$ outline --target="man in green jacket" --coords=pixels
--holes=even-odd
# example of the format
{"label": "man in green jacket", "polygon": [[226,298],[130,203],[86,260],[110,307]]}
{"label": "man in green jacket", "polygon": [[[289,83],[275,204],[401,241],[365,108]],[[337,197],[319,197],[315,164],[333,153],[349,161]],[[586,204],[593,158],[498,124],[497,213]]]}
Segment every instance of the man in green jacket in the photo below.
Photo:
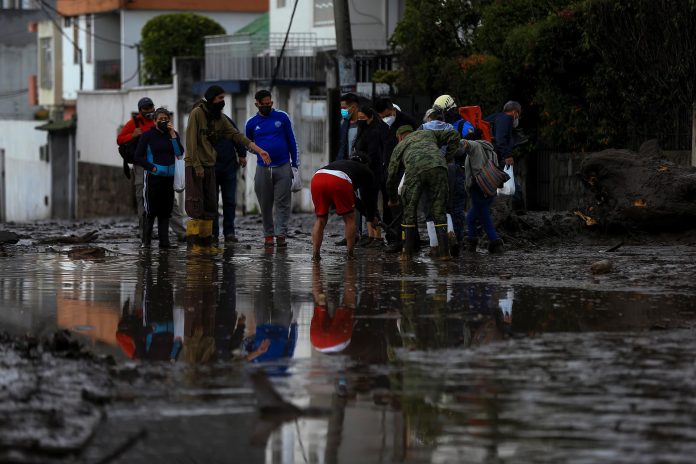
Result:
{"label": "man in green jacket", "polygon": [[[423,192],[428,192],[431,203],[431,211],[435,224],[438,241],[438,255],[441,259],[449,257],[446,215],[448,192],[447,161],[452,159],[460,144],[460,138],[456,130],[430,131],[425,130],[414,132],[412,126],[402,126],[397,131],[398,144],[392,153],[388,169],[387,190],[390,206],[396,206],[398,202],[398,187],[401,179],[400,172],[404,172],[403,190],[401,194],[403,206],[403,250],[405,254],[412,254],[415,248],[417,236],[416,223],[418,202]],[[447,145],[446,157],[442,155],[439,146]]]}
{"label": "man in green jacket", "polygon": [[185,203],[186,213],[192,218],[187,224],[187,239],[190,244],[198,244],[209,246],[212,242],[212,222],[217,213],[218,199],[215,175],[215,166],[217,155],[214,146],[219,138],[228,138],[258,154],[267,165],[271,162],[267,152],[252,142],[235,128],[227,118],[221,117],[224,106],[224,88],[213,84],[206,91],[203,101],[193,109],[189,116],[188,125],[186,132],[186,199]]}

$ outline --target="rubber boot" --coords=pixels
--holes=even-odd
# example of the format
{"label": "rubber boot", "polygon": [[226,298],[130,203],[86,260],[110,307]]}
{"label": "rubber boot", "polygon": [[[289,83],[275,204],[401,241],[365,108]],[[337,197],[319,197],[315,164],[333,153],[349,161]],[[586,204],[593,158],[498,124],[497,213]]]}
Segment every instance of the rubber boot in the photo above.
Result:
{"label": "rubber boot", "polygon": [[196,219],[190,219],[186,225],[186,239],[188,248],[190,249],[199,248],[199,242],[200,220]]}
{"label": "rubber boot", "polygon": [[467,247],[467,251],[471,253],[476,253],[477,248],[479,239],[475,238],[468,238],[466,239]]}
{"label": "rubber boot", "polygon": [[213,219],[207,220],[200,220],[199,231],[199,242],[201,246],[207,253],[211,254],[215,254],[222,250],[217,247],[213,245],[213,238],[212,234],[213,224]]}
{"label": "rubber boot", "polygon": [[504,249],[503,244],[504,244],[502,239],[498,239],[491,242],[490,243],[488,247],[489,253],[494,254],[499,254],[503,253]]}
{"label": "rubber boot", "polygon": [[402,248],[403,254],[409,256],[414,254],[416,250],[416,246],[417,232],[415,225],[406,225],[402,224]]}
{"label": "rubber boot", "polygon": [[446,222],[445,224],[439,224],[435,226],[435,230],[437,238],[437,258],[443,260],[450,259],[449,240],[447,226]]}
{"label": "rubber boot", "polygon": [[448,235],[450,247],[450,255],[453,257],[458,257],[460,252],[460,244],[459,239],[458,241],[454,232],[448,232]]}
{"label": "rubber boot", "polygon": [[169,249],[176,248],[176,245],[171,244],[170,242],[168,233],[169,229],[169,218],[164,218],[160,217],[158,220],[158,229],[159,249]]}
{"label": "rubber boot", "polygon": [[143,219],[143,224],[141,244],[141,248],[150,248],[153,229],[154,225],[155,217],[145,216]]}

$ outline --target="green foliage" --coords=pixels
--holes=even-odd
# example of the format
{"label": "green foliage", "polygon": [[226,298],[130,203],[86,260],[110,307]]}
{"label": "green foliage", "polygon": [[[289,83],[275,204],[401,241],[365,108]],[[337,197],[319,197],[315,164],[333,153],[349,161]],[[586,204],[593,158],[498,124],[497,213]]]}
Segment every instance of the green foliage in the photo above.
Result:
{"label": "green foliage", "polygon": [[511,0],[437,1],[408,0],[405,15],[392,38],[392,45],[399,54],[402,71],[400,90],[427,95],[452,94],[461,104],[480,104],[486,114],[499,110],[506,100],[519,100],[524,107],[522,125],[532,140],[559,150],[583,151],[626,145],[633,139],[653,137],[670,131],[676,107],[689,108],[696,98],[696,0]]}
{"label": "green foliage", "polygon": [[467,55],[471,50],[472,25],[478,23],[479,17],[473,6],[477,3],[467,0],[441,0],[436,2],[429,0],[407,0],[403,19],[398,23],[391,40],[391,46],[398,51],[401,64],[405,71],[398,82],[399,88],[408,92],[433,95],[451,83],[452,73],[457,73],[458,66],[457,60]]}
{"label": "green foliage", "polygon": [[143,57],[144,80],[146,84],[166,84],[172,82],[172,58],[176,56],[202,57],[204,53],[204,36],[226,34],[225,29],[215,21],[206,17],[189,13],[159,15],[153,18],[144,25],[142,32],[141,50]]}

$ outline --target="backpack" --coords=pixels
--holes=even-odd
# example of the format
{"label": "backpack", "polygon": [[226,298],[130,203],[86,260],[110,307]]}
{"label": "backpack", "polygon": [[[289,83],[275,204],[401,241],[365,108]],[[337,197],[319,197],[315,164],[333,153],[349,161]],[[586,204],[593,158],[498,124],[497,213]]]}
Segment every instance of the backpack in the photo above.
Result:
{"label": "backpack", "polygon": [[[118,146],[118,151],[124,162],[124,163],[133,164],[134,160],[135,153],[137,146],[137,139],[125,143]],[[138,128],[139,124],[138,120],[134,114],[132,117],[136,128]]]}
{"label": "backpack", "polygon": [[[483,118],[480,106],[465,106],[458,109],[460,117],[464,120],[472,124],[479,133],[479,139],[484,141],[491,142],[493,137],[491,137],[492,131],[491,124]],[[458,128],[461,134],[461,126],[464,122],[461,122]]]}

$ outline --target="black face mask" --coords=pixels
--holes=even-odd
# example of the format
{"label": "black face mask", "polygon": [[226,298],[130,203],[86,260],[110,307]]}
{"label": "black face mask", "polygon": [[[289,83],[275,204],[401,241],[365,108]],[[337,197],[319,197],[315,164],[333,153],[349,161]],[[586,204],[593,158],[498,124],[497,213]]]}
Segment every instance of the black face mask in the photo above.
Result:
{"label": "black face mask", "polygon": [[167,126],[169,122],[170,121],[158,121],[157,124],[156,123],[158,129],[163,132],[167,132],[168,131],[168,127]]}
{"label": "black face mask", "polygon": [[148,112],[146,113],[141,113],[142,116],[146,119],[154,120],[155,116],[155,112]]}
{"label": "black face mask", "polygon": [[368,127],[368,121],[366,120],[358,120],[357,122],[357,126],[359,130],[363,130]]}
{"label": "black face mask", "polygon": [[258,109],[259,113],[263,116],[267,116],[271,113],[272,109],[272,106],[268,105],[270,106],[259,106]]}

